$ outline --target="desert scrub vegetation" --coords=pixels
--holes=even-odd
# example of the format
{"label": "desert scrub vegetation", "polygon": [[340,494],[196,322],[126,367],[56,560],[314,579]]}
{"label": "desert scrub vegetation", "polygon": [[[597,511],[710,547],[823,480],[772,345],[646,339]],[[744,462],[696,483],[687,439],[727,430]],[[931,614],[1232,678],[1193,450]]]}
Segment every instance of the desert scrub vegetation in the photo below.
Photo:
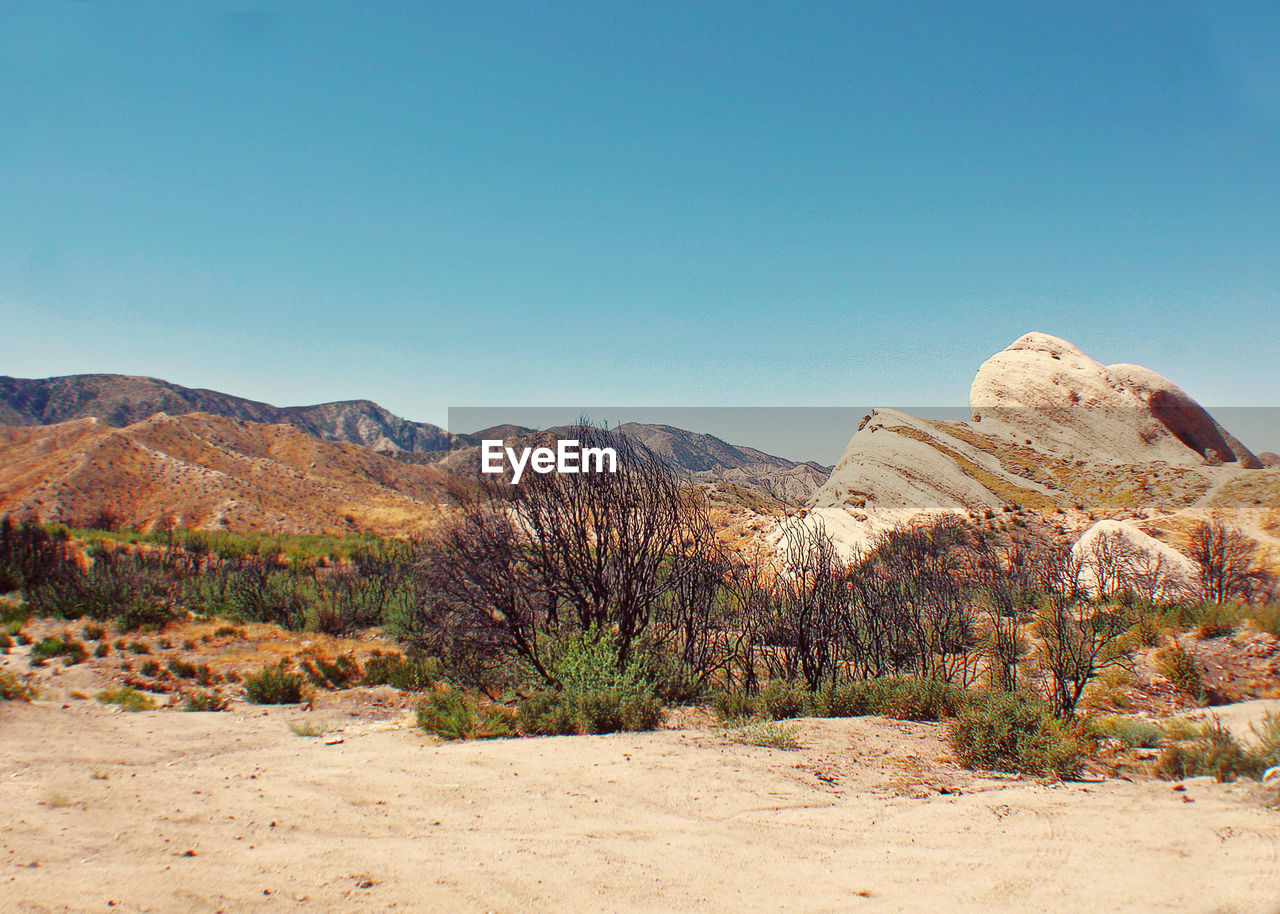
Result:
{"label": "desert scrub vegetation", "polygon": [[305,682],[302,676],[290,672],[282,666],[268,666],[244,678],[246,701],[253,704],[300,704],[304,699]]}
{"label": "desert scrub vegetation", "polygon": [[32,666],[44,665],[48,660],[60,657],[67,666],[82,662],[87,658],[88,654],[83,644],[75,640],[72,636],[64,633],[63,637],[53,636],[47,636],[31,646],[30,661]]}
{"label": "desert scrub vegetation", "polygon": [[[1002,522],[1000,530],[954,518],[887,531],[860,554],[845,558],[812,519],[786,518],[779,553],[754,557],[727,552],[716,538],[708,502],[683,474],[631,438],[584,422],[570,431],[584,446],[616,448],[618,473],[528,474],[517,487],[490,476],[460,489],[457,510],[422,541],[244,536],[170,531],[75,530],[0,522],[0,583],[22,595],[0,602],[0,620],[9,625],[34,613],[112,632],[116,651],[146,654],[167,635],[179,644],[187,633],[164,628],[172,618],[212,622],[201,643],[248,636],[238,626],[252,622],[341,636],[376,628],[398,640],[395,652],[356,659],[308,652],[287,670],[255,673],[245,690],[263,697],[295,694],[277,679],[296,677],[299,691],[385,684],[416,693],[459,692],[473,717],[501,702],[519,733],[587,733],[658,726],[665,705],[711,701],[722,720],[782,720],[801,715],[843,716],[877,714],[914,720],[955,720],[982,691],[1037,694],[1070,732],[1086,692],[1112,710],[1140,689],[1125,686],[1123,673],[1171,635],[1225,633],[1250,618],[1275,626],[1275,612],[1238,603],[1261,600],[1265,583],[1253,566],[1230,560],[1235,537],[1207,537],[1202,591],[1193,603],[1171,601],[1168,587],[1109,540],[1083,562],[1060,537]],[[214,678],[164,655],[165,676],[210,687]],[[1089,562],[1101,587],[1084,587]]]}
{"label": "desert scrub vegetation", "polygon": [[115,705],[128,712],[135,712],[153,710],[156,706],[152,698],[144,693],[130,686],[100,691],[95,697],[102,704]]}
{"label": "desert scrub vegetation", "polygon": [[517,715],[520,730],[527,735],[559,735],[575,733],[605,733],[655,729],[662,721],[662,703],[655,692],[654,675],[643,652],[634,652],[620,666],[617,640],[613,634],[597,632],[572,634],[563,638],[550,655],[549,670],[554,684],[537,692],[520,704]]}
{"label": "desert scrub vegetation", "polygon": [[1202,679],[1197,665],[1192,655],[1176,642],[1158,653],[1155,658],[1158,672],[1179,691],[1194,698],[1200,698],[1204,692]]}
{"label": "desert scrub vegetation", "polygon": [[1160,721],[1117,715],[1108,715],[1095,719],[1094,724],[1097,735],[1101,738],[1114,740],[1128,748],[1155,748],[1168,738],[1165,726]]}
{"label": "desert scrub vegetation", "polygon": [[290,630],[313,630],[342,635],[369,626],[387,625],[404,616],[418,595],[415,545],[401,541],[362,537],[338,540],[332,537],[268,538],[180,531],[144,534],[134,532],[73,530],[27,523],[19,525],[0,518],[0,591],[21,590],[28,611],[39,616],[68,619],[87,617],[99,623],[111,619],[121,631],[161,630],[171,621],[192,614],[275,624]]}
{"label": "desert scrub vegetation", "polygon": [[948,727],[947,738],[958,762],[968,768],[1052,776],[1067,778],[1077,775],[1091,747],[1078,729],[1061,720],[1039,696],[1013,692],[977,696],[966,704]]}
{"label": "desert scrub vegetation", "polygon": [[416,714],[418,726],[425,731],[449,740],[491,739],[507,737],[513,734],[513,715],[509,709],[500,705],[484,702],[455,688],[428,693],[418,707]]}
{"label": "desert scrub vegetation", "polygon": [[782,723],[778,721],[766,720],[742,723],[725,729],[724,734],[730,741],[743,744],[783,750],[797,750],[802,748],[798,738],[799,729],[796,725]]}
{"label": "desert scrub vegetation", "polygon": [[443,673],[442,665],[436,658],[407,656],[399,654],[384,654],[378,649],[365,658],[360,681],[365,685],[388,685],[403,691],[418,692],[431,688]]}
{"label": "desert scrub vegetation", "polygon": [[0,700],[11,701],[29,701],[34,695],[33,690],[28,686],[17,679],[15,675],[6,670],[0,670]]}
{"label": "desert scrub vegetation", "polygon": [[954,717],[971,694],[944,681],[902,676],[890,676],[861,681],[828,684],[811,693],[794,683],[773,680],[754,695],[739,693],[720,693],[713,697],[713,708],[723,721],[752,719],[780,720],[802,716],[834,717],[882,716],[895,719],[918,721],[938,721]]}
{"label": "desert scrub vegetation", "polygon": [[344,654],[331,661],[319,656],[304,659],[299,662],[299,668],[314,688],[333,690],[346,688],[360,679],[361,670],[351,656]]}
{"label": "desert scrub vegetation", "polygon": [[1198,776],[1211,776],[1219,782],[1232,781],[1239,777],[1260,778],[1267,769],[1280,763],[1280,717],[1268,715],[1260,725],[1256,724],[1251,728],[1254,739],[1248,744],[1243,744],[1215,718],[1200,725],[1184,725],[1178,729],[1166,731],[1167,738],[1174,741],[1159,756],[1154,771],[1157,776],[1169,780],[1178,780]]}
{"label": "desert scrub vegetation", "polygon": [[183,710],[189,712],[213,712],[227,710],[228,704],[226,700],[219,692],[212,690],[206,691],[195,691],[188,695]]}

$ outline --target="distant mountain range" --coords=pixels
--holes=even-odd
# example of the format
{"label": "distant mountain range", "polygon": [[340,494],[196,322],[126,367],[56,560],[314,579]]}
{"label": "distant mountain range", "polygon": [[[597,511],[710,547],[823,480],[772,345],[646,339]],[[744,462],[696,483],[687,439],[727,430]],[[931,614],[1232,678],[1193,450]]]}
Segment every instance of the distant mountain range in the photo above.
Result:
{"label": "distant mountain range", "polygon": [[[459,472],[474,469],[476,447],[483,438],[517,439],[534,434],[536,430],[514,425],[502,425],[467,435],[452,435],[438,426],[403,419],[369,400],[340,401],[307,406],[281,407],[208,389],[192,389],[156,378],[109,374],[84,374],[41,379],[0,377],[0,426],[50,426],[87,419],[98,420],[100,434],[111,428],[126,429],[157,416],[181,417],[197,414],[265,425],[288,426],[322,441],[350,444],[404,462]],[[797,463],[747,447],[733,445],[715,437],[669,426],[629,423],[620,428],[689,473],[696,483],[723,483],[754,489],[785,501],[804,502],[824,483],[831,469],[814,463]],[[0,446],[0,470],[11,457]]]}
{"label": "distant mountain range", "polygon": [[267,424],[289,425],[322,440],[348,442],[383,454],[446,452],[455,442],[448,433],[435,425],[402,419],[369,400],[342,401],[295,407],[280,407],[207,389],[192,389],[155,378],[109,374],[87,374],[38,379],[0,377],[0,424],[23,425],[48,425],[75,419],[97,418],[114,427],[125,427],[160,413],[182,415],[194,412]]}

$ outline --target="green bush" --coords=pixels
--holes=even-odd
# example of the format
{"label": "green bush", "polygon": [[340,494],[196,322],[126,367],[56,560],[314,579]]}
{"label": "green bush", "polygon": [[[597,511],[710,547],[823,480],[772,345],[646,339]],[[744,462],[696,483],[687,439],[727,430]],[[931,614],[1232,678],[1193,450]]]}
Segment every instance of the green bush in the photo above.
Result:
{"label": "green bush", "polygon": [[1159,618],[1153,614],[1145,612],[1137,613],[1136,619],[1126,636],[1126,646],[1135,649],[1139,647],[1153,647],[1159,642],[1162,632]]}
{"label": "green bush", "polygon": [[936,721],[956,716],[968,701],[968,692],[944,682],[932,679],[911,677],[886,677],[867,681],[862,685],[866,695],[866,702],[875,714],[900,720],[923,721]]}
{"label": "green bush", "polygon": [[340,655],[333,663],[321,658],[301,661],[300,667],[312,684],[318,688],[327,689],[340,689],[347,688],[353,680],[359,678],[360,671],[349,655]]}
{"label": "green bush", "polygon": [[583,729],[576,711],[572,704],[564,699],[563,694],[555,691],[545,691],[536,693],[519,704],[517,711],[517,727],[522,734],[532,736],[565,735],[582,733]]}
{"label": "green bush", "polygon": [[197,669],[194,665],[177,658],[172,658],[166,664],[169,671],[178,678],[191,679],[196,677]]}
{"label": "green bush", "polygon": [[361,682],[365,685],[388,685],[403,691],[424,691],[434,684],[441,671],[439,662],[432,658],[410,657],[398,654],[382,654],[376,651],[366,659],[361,676]]}
{"label": "green bush", "polygon": [[1242,613],[1238,607],[1226,604],[1207,603],[1201,606],[1197,621],[1196,633],[1199,638],[1204,639],[1219,637],[1230,634],[1238,627],[1242,620]]}
{"label": "green bush", "polygon": [[713,699],[713,708],[722,721],[739,721],[754,718],[769,720],[782,720],[800,716],[806,712],[811,697],[797,684],[782,680],[772,680],[753,696],[743,693],[719,693]]}
{"label": "green bush", "polygon": [[718,718],[722,721],[736,721],[748,719],[757,715],[758,711],[758,705],[754,696],[748,694],[744,691],[723,691],[715,694],[712,698],[712,707]]}
{"label": "green bush", "polygon": [[222,680],[221,676],[211,670],[207,664],[202,664],[194,667],[194,673],[193,677],[198,684],[206,687]]}
{"label": "green bush", "polygon": [[1250,621],[1259,631],[1268,633],[1280,640],[1280,603],[1274,602],[1269,604],[1256,607],[1252,612]]}
{"label": "green bush", "polygon": [[245,676],[246,701],[255,704],[294,704],[303,701],[304,681],[302,677],[288,672],[283,668],[278,666],[263,667],[258,673]]}
{"label": "green bush", "polygon": [[512,732],[512,713],[505,708],[481,703],[460,691],[452,690],[432,692],[427,695],[417,709],[417,723],[421,729],[449,740],[486,739],[508,737]]}
{"label": "green bush", "polygon": [[1179,741],[1165,749],[1155,765],[1156,776],[1172,780],[1198,776],[1213,776],[1218,782],[1230,781],[1241,776],[1257,778],[1269,768],[1280,764],[1280,717],[1268,715],[1262,722],[1251,727],[1255,738],[1251,745],[1242,745],[1216,718],[1209,722],[1166,728],[1166,733]]}
{"label": "green bush", "polygon": [[1260,724],[1251,725],[1257,744],[1253,751],[1262,770],[1274,767],[1280,766],[1280,716],[1268,714]]}
{"label": "green bush", "polygon": [[807,711],[813,716],[839,718],[866,716],[877,712],[877,708],[873,707],[871,691],[865,683],[850,683],[828,684],[808,696]]}
{"label": "green bush", "polygon": [[1099,719],[1095,725],[1099,736],[1116,740],[1129,748],[1155,748],[1166,736],[1165,728],[1158,722],[1145,719],[1113,715]]}
{"label": "green bush", "polygon": [[663,716],[662,704],[653,693],[634,693],[622,688],[589,690],[571,697],[584,732],[592,734],[653,730],[661,724]]}
{"label": "green bush", "polygon": [[213,712],[226,710],[228,701],[216,691],[197,691],[190,694],[183,709],[189,712]]}
{"label": "green bush", "polygon": [[149,677],[156,677],[160,672],[161,668],[158,662],[152,659],[149,659],[141,665],[140,670],[141,675]]}
{"label": "green bush", "polygon": [[101,626],[94,624],[88,624],[83,627],[82,634],[85,640],[94,641],[100,641],[105,635],[105,629]]}
{"label": "green bush", "polygon": [[1200,697],[1204,692],[1202,679],[1197,666],[1191,655],[1177,643],[1159,652],[1155,658],[1158,672],[1180,691],[1192,697]]}
{"label": "green bush", "polygon": [[130,598],[120,607],[116,617],[117,627],[122,631],[144,630],[155,631],[163,629],[165,625],[182,615],[171,603],[144,597]]}
{"label": "green bush", "polygon": [[1165,749],[1156,763],[1155,772],[1158,777],[1174,780],[1197,776],[1212,776],[1219,782],[1230,781],[1241,775],[1258,777],[1263,769],[1260,759],[1240,745],[1231,733],[1216,721],[1201,730],[1201,736],[1188,742],[1179,742]]}
{"label": "green bush", "polygon": [[109,654],[111,649],[109,643],[105,641],[101,641],[92,653],[95,658],[101,658],[105,657]]}
{"label": "green bush", "polygon": [[551,652],[550,669],[556,685],[543,690],[521,705],[516,717],[525,722],[521,732],[532,734],[568,733],[603,733],[655,729],[662,721],[662,704],[656,693],[647,657],[634,653],[621,669],[618,665],[618,645],[615,638],[609,634],[576,633],[562,639]]}
{"label": "green bush", "polygon": [[88,655],[84,645],[73,639],[69,634],[62,637],[48,636],[32,646],[31,651],[31,664],[35,666],[42,665],[47,660],[62,656],[65,665],[72,665],[83,661]]}
{"label": "green bush", "polygon": [[806,714],[823,717],[847,717],[877,715],[903,720],[934,721],[955,716],[968,698],[965,691],[947,683],[931,679],[914,677],[885,677],[871,680],[826,685],[813,692],[806,692],[796,684],[774,680],[753,696],[742,693],[720,693],[713,698],[713,708],[722,721],[751,719],[782,720]]}
{"label": "green bush", "polygon": [[796,684],[783,681],[772,681],[762,688],[756,699],[759,715],[770,720],[782,720],[800,716],[805,712],[806,692]]}
{"label": "green bush", "polygon": [[1086,747],[1084,740],[1068,730],[1040,698],[1026,694],[1005,692],[979,697],[966,703],[948,728],[948,740],[960,764],[967,768],[1070,777],[1078,773],[1084,759]]}
{"label": "green bush", "polygon": [[15,676],[7,671],[0,669],[0,700],[12,700],[29,701],[33,693],[29,687],[17,680]]}
{"label": "green bush", "polygon": [[155,709],[155,703],[149,696],[129,686],[121,688],[105,690],[98,693],[96,697],[99,702],[105,704],[114,704],[128,712],[135,712]]}

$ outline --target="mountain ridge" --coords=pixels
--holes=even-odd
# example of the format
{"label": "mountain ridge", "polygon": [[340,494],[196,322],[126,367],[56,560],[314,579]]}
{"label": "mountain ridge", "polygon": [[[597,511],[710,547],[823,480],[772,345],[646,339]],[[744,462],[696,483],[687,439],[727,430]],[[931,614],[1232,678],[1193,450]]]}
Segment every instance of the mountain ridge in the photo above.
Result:
{"label": "mountain ridge", "polygon": [[154,377],[112,374],[79,374],[31,380],[0,375],[0,423],[12,425],[49,425],[76,419],[97,418],[114,427],[126,427],[156,414],[181,415],[195,412],[274,425],[290,425],[321,440],[345,442],[381,453],[434,453],[450,449],[455,439],[438,426],[400,418],[369,399],[356,399],[290,407],[282,407],[209,389],[186,387]]}
{"label": "mountain ridge", "polygon": [[412,465],[349,443],[324,441],[286,424],[272,425],[200,413],[172,416],[160,413],[119,429],[94,416],[48,425],[0,425],[0,515],[81,527],[107,514],[136,529],[164,526],[243,532],[414,535],[431,526],[448,500],[448,475],[435,467]]}

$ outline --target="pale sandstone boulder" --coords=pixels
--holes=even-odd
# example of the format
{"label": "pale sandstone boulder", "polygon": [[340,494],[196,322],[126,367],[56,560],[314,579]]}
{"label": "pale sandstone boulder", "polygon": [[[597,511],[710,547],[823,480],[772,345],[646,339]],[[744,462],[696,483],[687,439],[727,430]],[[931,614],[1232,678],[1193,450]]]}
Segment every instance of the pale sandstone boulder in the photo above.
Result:
{"label": "pale sandstone boulder", "polygon": [[1197,466],[1207,463],[1236,462],[1247,467],[1261,466],[1256,457],[1218,425],[1204,409],[1172,382],[1141,366],[1126,364],[1104,366],[1063,340],[1041,333],[1028,333],[982,364],[970,389],[970,406],[974,420],[987,433],[995,432],[1061,456],[1129,463],[1161,461],[1174,465]]}
{"label": "pale sandstone boulder", "polygon": [[943,516],[998,509],[1007,501],[987,486],[999,483],[1005,491],[1045,493],[1041,485],[1008,472],[994,456],[947,432],[947,423],[927,422],[894,410],[877,409],[855,434],[829,478],[809,502],[808,515],[821,520],[832,539],[846,554],[866,547],[882,531],[929,516]]}
{"label": "pale sandstone boulder", "polygon": [[1111,595],[1126,587],[1141,596],[1154,601],[1193,598],[1198,568],[1193,561],[1172,547],[1147,534],[1132,524],[1113,520],[1101,520],[1086,530],[1072,547],[1072,558],[1080,573],[1080,585],[1090,596]]}
{"label": "pale sandstone boulder", "polygon": [[923,421],[892,410],[878,409],[859,427],[826,483],[814,493],[807,506],[807,516],[820,521],[845,554],[864,548],[882,531],[927,517],[997,510],[1006,504],[1071,506],[1075,501],[1029,477],[1025,462],[1002,465],[997,455],[1011,449],[1040,453],[1048,464],[1066,461],[1097,468],[1104,479],[1115,470],[1143,474],[1161,467],[1181,467],[1203,472],[1222,462],[1234,468],[1259,467],[1259,461],[1175,384],[1143,367],[1125,364],[1104,366],[1065,341],[1040,333],[1029,333],[982,364],[970,388],[971,423]]}

